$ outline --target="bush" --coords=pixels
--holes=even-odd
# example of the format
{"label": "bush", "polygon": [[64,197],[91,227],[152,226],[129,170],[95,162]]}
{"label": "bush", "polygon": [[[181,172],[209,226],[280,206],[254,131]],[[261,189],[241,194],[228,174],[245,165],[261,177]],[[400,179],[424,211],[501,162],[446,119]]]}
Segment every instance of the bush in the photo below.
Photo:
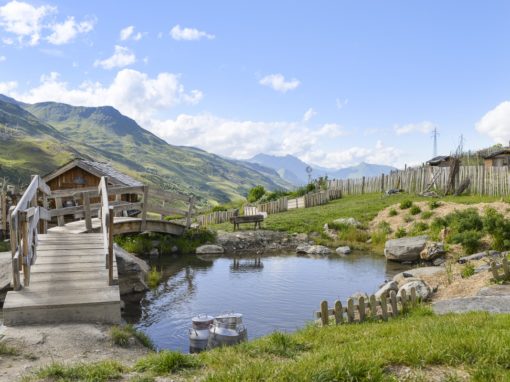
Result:
{"label": "bush", "polygon": [[464,278],[468,278],[475,274],[475,269],[473,264],[469,262],[464,265],[464,266],[461,270],[461,277]]}
{"label": "bush", "polygon": [[431,211],[424,211],[423,213],[422,211],[421,217],[422,219],[427,220],[431,218],[434,213]]}
{"label": "bush", "polygon": [[483,222],[476,209],[470,208],[463,211],[456,211],[447,215],[445,218],[448,227],[454,232],[461,233],[467,231],[483,231]]}
{"label": "bush", "polygon": [[405,200],[403,200],[400,204],[400,209],[402,209],[402,210],[410,208],[413,204],[413,202],[411,200],[407,199]]}
{"label": "bush", "polygon": [[484,212],[483,221],[483,225],[486,232],[491,236],[492,240],[492,245],[494,249],[500,251],[505,250],[510,248],[510,221],[504,218],[504,216],[492,208],[486,208]]}
{"label": "bush", "polygon": [[407,214],[404,218],[404,222],[409,223],[413,221],[415,219],[409,214]]}
{"label": "bush", "polygon": [[212,212],[226,211],[228,210],[227,207],[226,207],[222,205],[217,205],[212,208]]}
{"label": "bush", "polygon": [[410,209],[410,214],[412,215],[416,215],[422,212],[421,211],[421,210],[419,206],[413,205]]}
{"label": "bush", "polygon": [[395,233],[395,238],[402,238],[406,236],[407,236],[407,232],[406,232],[405,228],[401,227],[399,227]]}
{"label": "bush", "polygon": [[436,200],[433,200],[429,202],[429,206],[430,210],[433,210],[441,206],[442,204],[441,202]]}
{"label": "bush", "polygon": [[253,203],[257,201],[262,198],[262,197],[266,192],[265,188],[261,185],[258,185],[249,190],[247,197],[248,202]]}
{"label": "bush", "polygon": [[426,231],[427,231],[429,227],[428,224],[427,224],[423,222],[415,222],[412,227],[409,233],[412,236],[417,236],[422,234]]}
{"label": "bush", "polygon": [[115,238],[115,242],[125,250],[128,252],[136,254],[141,255],[149,253],[152,248],[152,241],[148,235],[142,234],[136,234],[138,235],[119,236]]}
{"label": "bush", "polygon": [[351,225],[347,225],[345,229],[339,231],[339,239],[350,242],[366,242],[370,237],[370,236],[367,231],[363,230]]}
{"label": "bush", "polygon": [[396,209],[392,208],[391,210],[390,208],[388,215],[391,217],[396,216],[398,215],[398,211],[397,213]]}
{"label": "bush", "polygon": [[482,233],[478,231],[472,230],[467,231],[459,232],[452,235],[450,241],[456,244],[461,244],[466,254],[472,254],[476,252],[480,248],[481,244],[480,240],[482,237]]}
{"label": "bush", "polygon": [[387,234],[390,234],[392,231],[390,224],[387,222],[383,221],[379,223],[377,227],[378,229],[379,230]]}

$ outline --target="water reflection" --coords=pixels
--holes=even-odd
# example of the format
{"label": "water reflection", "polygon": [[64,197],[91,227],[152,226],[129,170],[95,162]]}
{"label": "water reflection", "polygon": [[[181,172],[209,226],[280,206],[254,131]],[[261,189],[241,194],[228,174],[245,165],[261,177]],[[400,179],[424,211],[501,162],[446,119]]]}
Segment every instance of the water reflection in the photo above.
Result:
{"label": "water reflection", "polygon": [[228,311],[242,313],[252,339],[276,330],[289,331],[303,326],[311,319],[321,300],[345,300],[353,293],[359,291],[374,292],[380,284],[405,268],[395,263],[387,263],[381,255],[355,254],[345,257],[324,257],[312,258],[283,254],[248,257],[229,257],[215,258],[190,256],[173,256],[147,259],[154,266],[163,274],[163,281],[158,288],[147,293],[140,304],[127,304],[124,318],[148,334],[158,347],[185,351],[189,350],[187,335],[191,317],[199,313],[217,314]]}

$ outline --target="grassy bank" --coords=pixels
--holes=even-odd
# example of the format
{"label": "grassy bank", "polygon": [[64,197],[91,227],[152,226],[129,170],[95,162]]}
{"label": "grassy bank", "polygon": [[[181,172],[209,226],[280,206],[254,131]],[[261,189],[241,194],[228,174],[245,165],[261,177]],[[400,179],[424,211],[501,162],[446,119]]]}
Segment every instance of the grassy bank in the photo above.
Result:
{"label": "grassy bank", "polygon": [[[507,350],[510,339],[510,316],[479,313],[456,315],[434,316],[428,308],[420,307],[406,316],[385,323],[371,322],[355,325],[333,326],[322,328],[310,326],[293,334],[275,333],[266,337],[234,347],[214,350],[195,356],[169,352],[154,353],[137,361],[134,365],[121,365],[109,363],[96,364],[95,375],[103,375],[105,379],[93,379],[98,381],[122,378],[129,374],[133,380],[154,381],[156,376],[172,375],[172,380],[235,381],[392,381],[401,380],[424,381],[430,380],[430,373],[443,373],[443,381],[458,381],[461,375],[475,381],[506,381],[510,379],[510,354]],[[82,370],[90,376],[90,367],[78,366],[51,365],[37,373],[33,380],[41,377],[53,381],[74,380],[88,380],[76,376],[77,371]],[[408,379],[397,378],[399,371],[407,367]],[[101,366],[105,369],[103,374],[99,370]]]}

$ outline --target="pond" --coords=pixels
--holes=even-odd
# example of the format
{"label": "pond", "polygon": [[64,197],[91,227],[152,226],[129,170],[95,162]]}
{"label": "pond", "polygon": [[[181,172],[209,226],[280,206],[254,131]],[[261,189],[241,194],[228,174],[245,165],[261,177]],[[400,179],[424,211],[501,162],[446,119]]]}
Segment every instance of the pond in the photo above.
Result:
{"label": "pond", "polygon": [[188,329],[191,325],[191,318],[198,313],[217,314],[224,312],[242,312],[244,322],[248,329],[248,337],[252,339],[268,334],[276,330],[290,332],[302,327],[311,321],[323,298],[331,302],[337,299],[345,302],[354,292],[363,291],[372,294],[387,279],[406,268],[396,263],[386,262],[384,256],[360,253],[342,257],[337,256],[313,258],[284,253],[275,255],[249,258],[199,258],[195,255],[183,256],[170,256],[147,260],[163,273],[163,280],[157,289],[148,292],[139,304],[126,304],[124,318],[142,331],[149,335],[158,348],[189,352]]}

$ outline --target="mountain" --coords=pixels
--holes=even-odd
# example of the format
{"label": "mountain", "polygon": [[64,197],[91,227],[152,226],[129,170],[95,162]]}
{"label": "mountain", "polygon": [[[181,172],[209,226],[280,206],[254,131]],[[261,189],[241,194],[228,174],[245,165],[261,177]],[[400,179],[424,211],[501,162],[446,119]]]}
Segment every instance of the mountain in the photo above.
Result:
{"label": "mountain", "polygon": [[29,104],[19,102],[11,98],[0,95],[0,176],[7,176],[12,181],[22,180],[26,182],[33,173],[45,174],[75,157],[79,157],[107,162],[122,171],[142,181],[160,188],[194,194],[203,202],[228,202],[245,196],[251,187],[260,184],[269,189],[284,189],[292,186],[271,169],[221,157],[196,148],[171,145],[141,127],[133,120],[123,115],[113,107],[82,107],[52,102]]}
{"label": "mountain", "polygon": [[338,169],[327,168],[315,165],[310,165],[291,155],[281,156],[276,156],[264,154],[259,154],[248,160],[248,162],[257,163],[273,169],[285,180],[296,186],[300,186],[308,182],[308,174],[305,169],[308,167],[312,168],[312,177],[315,178],[327,175],[329,179],[341,179],[377,176],[383,173],[388,173],[396,168],[384,165],[361,163],[355,166]]}

